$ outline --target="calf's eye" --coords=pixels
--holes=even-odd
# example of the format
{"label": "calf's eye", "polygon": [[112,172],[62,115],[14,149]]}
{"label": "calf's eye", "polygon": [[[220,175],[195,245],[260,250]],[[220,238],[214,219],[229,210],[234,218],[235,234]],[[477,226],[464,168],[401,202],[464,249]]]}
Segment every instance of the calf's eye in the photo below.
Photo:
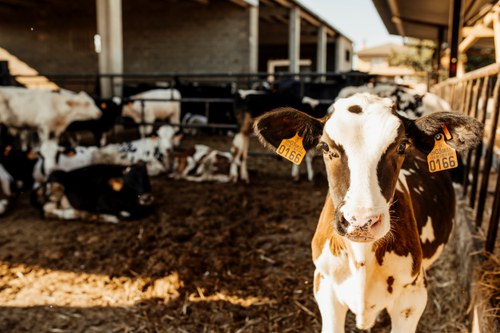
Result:
{"label": "calf's eye", "polygon": [[401,155],[404,154],[407,146],[407,143],[405,142],[401,142],[403,143],[400,143],[397,149],[397,153]]}
{"label": "calf's eye", "polygon": [[319,146],[322,151],[324,152],[328,152],[329,150],[330,149],[328,144],[324,142],[321,142]]}

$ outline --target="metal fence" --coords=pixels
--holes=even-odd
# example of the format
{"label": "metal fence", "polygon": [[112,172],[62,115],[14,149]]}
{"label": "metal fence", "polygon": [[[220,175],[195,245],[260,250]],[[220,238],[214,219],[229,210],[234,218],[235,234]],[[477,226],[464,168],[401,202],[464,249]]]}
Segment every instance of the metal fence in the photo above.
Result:
{"label": "metal fence", "polygon": [[500,212],[500,177],[498,177],[500,170],[500,164],[498,160],[500,152],[500,135],[497,139],[497,132],[499,112],[500,84],[500,64],[494,64],[466,74],[459,78],[448,79],[432,87],[432,91],[449,102],[453,110],[461,112],[477,119],[484,125],[484,134],[482,142],[475,150],[469,152],[466,157],[465,168],[465,175],[462,186],[463,192],[463,197],[468,199],[468,204],[473,211],[475,225],[478,230],[482,228],[486,230],[485,250],[493,254],[496,244]]}
{"label": "metal fence", "polygon": [[[355,72],[338,73],[334,72],[316,73],[309,72],[297,73],[282,72],[270,73],[265,72],[257,73],[159,73],[107,74],[49,74],[27,75],[10,75],[4,72],[0,72],[0,78],[4,85],[19,85],[19,82],[33,82],[34,87],[41,82],[50,82],[61,88],[73,91],[85,91],[95,98],[112,97],[120,97],[123,102],[131,101],[130,96],[142,91],[157,88],[175,88],[183,84],[198,84],[219,87],[230,85],[234,90],[232,94],[221,96],[181,96],[180,102],[184,105],[198,105],[199,113],[209,118],[222,104],[232,109],[234,115],[237,110],[237,98],[236,89],[249,89],[256,83],[266,80],[279,80],[285,78],[293,78],[301,83],[299,95],[303,97],[306,84],[315,84],[332,87],[341,88],[350,85],[358,85],[376,80],[376,76],[354,71]],[[237,130],[239,124],[235,121],[231,123],[222,123],[210,122],[205,125],[186,125],[190,127]],[[330,105],[336,95],[334,94],[326,98],[318,98],[319,104]],[[141,101],[143,115],[145,99],[134,99]],[[142,116],[142,124],[147,124]]]}

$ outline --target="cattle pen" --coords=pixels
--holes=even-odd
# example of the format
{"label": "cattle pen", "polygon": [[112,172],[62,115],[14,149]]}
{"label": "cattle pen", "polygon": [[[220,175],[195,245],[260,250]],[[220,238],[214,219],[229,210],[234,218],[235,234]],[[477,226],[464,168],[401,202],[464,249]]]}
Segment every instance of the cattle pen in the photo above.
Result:
{"label": "cattle pen", "polygon": [[[254,157],[249,161],[251,185],[200,184],[157,177],[153,179],[160,206],[155,215],[142,220],[115,225],[101,225],[40,219],[23,195],[17,204],[20,209],[3,221],[1,256],[4,262],[1,268],[4,287],[0,292],[3,308],[1,331],[80,332],[184,332],[287,332],[319,332],[321,321],[312,294],[312,269],[309,244],[326,190],[326,174],[321,170],[313,183],[292,183],[288,176],[290,166],[287,162],[270,157],[252,137],[251,148]],[[467,332],[472,320],[467,310],[471,302],[469,291],[475,265],[461,259],[465,250],[471,252],[482,250],[482,242],[469,245],[470,239],[462,230],[471,224],[460,224],[454,239],[429,275],[430,300],[418,332]],[[466,76],[464,82],[453,80],[455,96],[447,96],[446,82],[435,87],[436,91],[454,103],[453,108],[481,118],[482,100],[497,99],[499,87],[492,68],[484,76]],[[470,156],[469,178],[464,179],[468,197],[482,182],[480,176],[486,162],[477,167],[477,161],[490,159],[488,171],[493,168],[493,149],[488,153],[489,142],[485,142],[481,157],[475,153]],[[185,144],[206,143],[218,149],[228,149],[229,137],[203,134],[186,138]],[[216,113],[218,107],[206,106],[212,103],[234,104],[234,99],[213,99],[209,97],[185,101],[189,103],[200,103],[200,110]],[[493,196],[487,190],[483,208],[485,221],[492,218]],[[77,76],[78,84],[86,83],[91,91],[100,78],[96,76]],[[390,325],[385,317],[371,332],[388,332]],[[355,331],[353,316],[348,318],[348,327]],[[494,231],[495,223],[487,222],[481,225]],[[248,87],[249,80],[246,76],[240,87]],[[321,162],[315,159],[315,168],[322,170]],[[228,82],[214,76],[219,84]],[[155,75],[149,80],[162,81]],[[464,106],[478,104],[475,109]],[[495,120],[494,111],[489,119]],[[337,79],[347,78],[336,74]]]}

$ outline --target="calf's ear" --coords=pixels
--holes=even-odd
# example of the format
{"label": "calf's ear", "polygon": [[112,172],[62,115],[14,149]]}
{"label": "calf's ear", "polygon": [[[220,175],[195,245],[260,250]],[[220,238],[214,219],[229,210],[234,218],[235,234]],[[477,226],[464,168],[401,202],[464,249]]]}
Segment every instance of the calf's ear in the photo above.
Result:
{"label": "calf's ear", "polygon": [[446,139],[447,144],[458,151],[465,151],[474,147],[480,143],[482,138],[483,126],[480,122],[473,118],[465,115],[454,112],[435,112],[412,121],[408,120],[407,132],[408,136],[412,138],[415,146],[424,151],[429,151],[433,148],[435,134],[444,134],[443,125],[448,129],[452,137],[451,139]]}
{"label": "calf's ear", "polygon": [[254,120],[254,131],[257,136],[263,145],[271,149],[276,149],[280,144],[283,139],[288,139],[294,137],[296,133],[303,138],[303,146],[306,151],[316,146],[323,132],[323,129],[326,118],[320,119],[315,118],[293,108],[285,107],[287,108],[277,108],[260,116]]}

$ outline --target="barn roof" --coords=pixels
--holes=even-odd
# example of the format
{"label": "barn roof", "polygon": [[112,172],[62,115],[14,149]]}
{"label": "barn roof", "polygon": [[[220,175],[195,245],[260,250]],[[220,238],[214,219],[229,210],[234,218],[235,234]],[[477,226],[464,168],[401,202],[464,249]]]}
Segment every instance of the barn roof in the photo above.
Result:
{"label": "barn roof", "polygon": [[360,57],[385,56],[389,55],[393,52],[403,52],[407,50],[407,46],[400,45],[393,43],[387,43],[385,44],[379,45],[371,48],[367,48],[359,51],[356,54]]}
{"label": "barn roof", "polygon": [[[422,39],[437,40],[438,38],[439,29],[443,29],[445,35],[450,25],[451,7],[453,0],[372,0],[381,18],[389,33],[391,34]],[[464,26],[469,26],[474,24],[486,14],[494,5],[498,1],[494,0],[463,0]]]}

